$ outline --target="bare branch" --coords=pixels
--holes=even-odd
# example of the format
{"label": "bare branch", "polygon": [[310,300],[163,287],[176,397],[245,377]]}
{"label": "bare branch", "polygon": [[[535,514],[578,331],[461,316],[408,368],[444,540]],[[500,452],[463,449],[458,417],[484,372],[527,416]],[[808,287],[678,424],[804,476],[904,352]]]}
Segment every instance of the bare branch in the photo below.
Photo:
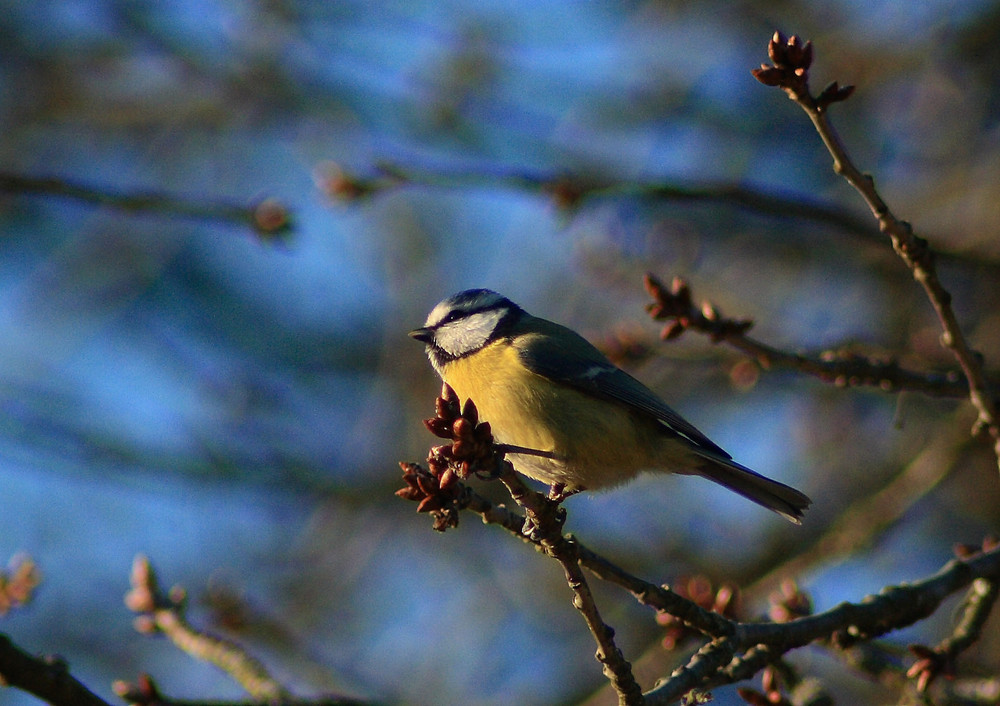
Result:
{"label": "bare branch", "polygon": [[[869,596],[857,603],[844,603],[825,612],[784,623],[740,623],[735,626],[735,633],[728,639],[712,643],[719,654],[706,647],[665,682],[646,694],[647,706],[672,703],[693,687],[709,688],[746,679],[783,654],[817,640],[828,641],[837,647],[844,648],[910,625],[934,613],[946,598],[980,579],[995,581],[1000,577],[1000,547],[964,560],[952,560],[933,576],[908,584],[886,587],[877,596]],[[701,682],[694,684],[692,675],[701,677],[704,672],[700,662],[706,650],[711,650],[716,662],[727,653],[736,655],[724,668],[708,672]]]}
{"label": "bare branch", "polygon": [[[479,423],[477,410],[470,399],[460,408],[458,396],[446,383],[436,401],[437,415],[424,423],[434,435],[453,441],[449,445],[433,448],[428,456],[429,474],[415,464],[401,464],[407,485],[396,494],[419,502],[418,511],[431,512],[435,517],[434,528],[441,531],[458,525],[457,511],[473,504],[474,493],[457,479],[484,472],[500,480],[507,488],[511,496],[526,512],[526,519],[519,525],[511,522],[513,515],[506,513],[495,516],[508,530],[528,539],[541,551],[556,560],[562,567],[568,584],[574,595],[573,604],[583,617],[598,646],[596,657],[617,694],[620,706],[643,706],[642,692],[632,673],[631,666],[615,643],[614,630],[603,621],[581,566],[580,548],[574,538],[562,534],[565,512],[558,503],[528,488],[503,456],[504,450],[495,444],[488,423]],[[474,505],[484,509],[483,516],[487,522],[486,501],[477,497]]]}
{"label": "bare branch", "polygon": [[39,195],[70,199],[132,213],[148,213],[163,216],[189,218],[197,220],[217,221],[249,227],[263,240],[282,241],[290,234],[292,226],[291,216],[286,207],[276,199],[267,198],[248,205],[234,203],[220,199],[208,200],[156,191],[144,191],[122,192],[54,177],[35,177],[9,173],[0,173],[0,193]]}
{"label": "bare branch", "polygon": [[[790,651],[819,640],[843,649],[910,625],[933,614],[945,598],[981,579],[993,586],[1000,577],[1000,546],[984,545],[985,551],[953,560],[933,576],[914,583],[889,587],[856,603],[845,603],[819,614],[807,615],[809,602],[795,590],[784,597],[795,604],[774,615],[781,620],[757,623],[741,622],[710,611],[670,590],[635,577],[561,532],[565,512],[556,503],[527,488],[507,462],[501,461],[491,441],[476,431],[483,428],[470,401],[459,411],[458,399],[448,387],[436,403],[440,415],[426,425],[439,436],[454,439],[451,445],[431,449],[429,472],[414,464],[403,464],[407,486],[397,494],[420,503],[425,512],[456,514],[468,508],[480,515],[485,523],[497,524],[559,561],[575,594],[574,605],[581,610],[599,646],[598,656],[622,703],[643,703],[633,690],[631,670],[613,643],[611,629],[603,623],[579,567],[626,589],[643,604],[667,613],[712,639],[693,659],[645,696],[645,704],[669,704],[693,688],[707,688],[744,680]],[[459,480],[474,473],[500,479],[528,515],[526,519],[481,497]],[[978,636],[977,625],[981,625],[994,601],[984,598],[955,639],[962,649]],[[435,529],[443,529],[440,515],[436,515]],[[451,518],[446,527],[457,526],[457,519]]]}
{"label": "bare branch", "polygon": [[6,635],[0,634],[0,679],[2,685],[21,689],[57,706],[110,706],[107,702],[100,698],[70,674],[67,664],[60,658],[52,656],[34,657],[15,645]]}
{"label": "bare branch", "polygon": [[[152,678],[146,674],[141,674],[134,683],[118,680],[113,685],[113,689],[118,696],[133,706],[261,706],[262,702],[258,700],[242,702],[228,702],[197,700],[175,699],[163,695]],[[371,706],[371,702],[336,696],[321,696],[313,698],[300,698],[288,696],[278,701],[270,702],[282,706]]]}
{"label": "bare branch", "polygon": [[876,190],[872,176],[861,172],[853,163],[845,146],[829,120],[828,108],[833,103],[846,99],[851,93],[850,87],[841,88],[833,83],[818,96],[813,97],[808,84],[808,71],[812,61],[812,46],[794,36],[787,38],[777,31],[769,43],[768,50],[773,66],[764,65],[752,73],[764,84],[779,87],[805,111],[833,159],[833,170],[847,181],[862,197],[878,223],[880,231],[890,237],[893,248],[923,288],[942,325],[942,344],[952,352],[964,374],[969,386],[968,397],[979,415],[973,434],[985,431],[993,441],[997,462],[1000,467],[1000,419],[997,412],[997,405],[983,370],[981,358],[970,346],[959,324],[951,302],[952,297],[937,277],[935,255],[928,242],[914,233],[911,225],[895,216]]}
{"label": "bare branch", "polygon": [[[954,679],[956,658],[979,639],[983,627],[998,597],[997,582],[978,577],[972,584],[960,609],[960,617],[952,634],[933,649],[920,645],[910,645],[910,651],[919,659],[907,672],[908,677],[917,679],[917,691],[924,692],[939,673]],[[995,539],[987,539],[983,545],[983,550],[996,549],[1000,544]],[[966,547],[958,547],[959,556],[967,556],[970,550]]]}
{"label": "bare branch", "polygon": [[214,664],[232,677],[255,699],[271,701],[289,698],[290,694],[284,687],[270,676],[264,666],[252,657],[237,643],[196,630],[182,616],[185,597],[182,590],[175,588],[166,596],[161,590],[149,560],[140,554],[134,561],[131,576],[132,587],[125,599],[126,605],[140,616],[136,620],[136,629],[143,633],[162,632],[180,649],[194,657]]}
{"label": "bare branch", "polygon": [[794,370],[843,387],[872,386],[886,392],[915,391],[934,396],[960,398],[969,395],[968,385],[959,373],[923,374],[903,369],[894,361],[874,361],[863,356],[843,351],[827,351],[815,356],[787,352],[756,340],[746,335],[753,325],[751,320],[725,318],[714,304],[706,302],[699,306],[694,305],[689,285],[680,278],[675,278],[669,288],[651,273],[644,277],[644,286],[654,301],[646,307],[654,320],[667,322],[660,336],[666,340],[677,338],[690,329],[709,335],[713,343],[724,342],[750,356],[764,369],[778,368]]}

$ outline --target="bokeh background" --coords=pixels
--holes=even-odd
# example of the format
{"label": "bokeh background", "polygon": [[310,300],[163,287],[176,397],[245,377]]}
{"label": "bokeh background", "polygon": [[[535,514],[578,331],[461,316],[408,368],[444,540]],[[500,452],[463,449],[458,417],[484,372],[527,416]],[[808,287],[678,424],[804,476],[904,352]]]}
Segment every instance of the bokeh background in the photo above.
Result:
{"label": "bokeh background", "polygon": [[[790,570],[822,609],[937,570],[957,542],[977,542],[1000,522],[997,470],[987,448],[967,440],[973,414],[962,402],[837,387],[781,370],[763,371],[695,334],[664,344],[643,311],[642,273],[684,277],[726,314],[755,319],[754,336],[782,348],[814,353],[840,346],[930,372],[950,370],[927,299],[876,232],[795,105],[751,77],[775,28],[815,41],[814,87],[833,79],[859,87],[848,103],[834,107],[836,126],[890,203],[942,252],[940,266],[966,330],[994,372],[1000,347],[1000,179],[1000,4],[993,2],[769,2],[210,1],[50,0],[0,3],[0,172],[81,182],[111,193],[158,192],[197,202],[278,199],[291,211],[295,229],[284,244],[262,239],[243,223],[185,217],[165,207],[132,212],[8,187],[0,202],[0,561],[24,551],[37,560],[45,579],[33,603],[0,619],[0,629],[31,652],[63,654],[76,676],[109,699],[111,681],[149,671],[172,697],[228,699],[242,694],[226,677],[159,640],[137,634],[122,603],[134,554],[150,555],[164,582],[188,588],[193,621],[238,639],[298,693],[342,692],[402,704],[604,703],[603,678],[558,567],[502,532],[469,518],[442,536],[392,492],[401,485],[397,461],[422,459],[433,440],[421,426],[439,387],[420,347],[405,336],[438,300],[470,285],[496,288],[535,313],[571,325],[611,350],[629,349],[624,364],[742,462],[804,490],[816,501],[801,529],[696,478],[645,477],[616,491],[569,500],[569,530],[638,575],[662,583],[696,573],[747,587],[748,614],[763,613],[767,595]],[[598,586],[599,604],[648,687],[682,658],[659,649],[660,627],[622,591]],[[845,700],[892,700],[892,692],[812,647],[791,660]],[[696,189],[734,186],[813,206],[833,218],[802,217],[781,206],[650,196],[645,185]],[[328,189],[336,168],[362,179],[377,177],[387,164],[414,180],[346,201]],[[623,188],[568,206],[528,180],[563,175]],[[890,650],[941,639],[949,625],[947,611],[886,641]],[[995,674],[1000,640],[991,631],[962,662],[971,673]],[[884,503],[841,518],[893,482]],[[3,703],[34,703],[27,695],[5,691]],[[736,703],[732,689],[720,689],[716,703]]]}

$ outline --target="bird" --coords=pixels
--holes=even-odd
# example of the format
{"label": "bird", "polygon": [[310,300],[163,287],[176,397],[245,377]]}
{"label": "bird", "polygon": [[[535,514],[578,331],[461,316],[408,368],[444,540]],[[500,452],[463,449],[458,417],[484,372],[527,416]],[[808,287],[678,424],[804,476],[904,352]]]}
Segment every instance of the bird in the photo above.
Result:
{"label": "bird", "polygon": [[436,374],[463,399],[471,399],[478,409],[480,420],[489,422],[496,442],[507,451],[506,456],[517,472],[551,486],[550,497],[562,499],[582,490],[595,491],[624,484],[645,470],[702,476],[798,524],[811,500],[798,490],[764,476],[740,464],[638,380],[616,366],[592,344],[570,328],[530,314],[503,295],[488,289],[467,289],[439,302],[430,312],[423,326],[408,333],[423,344]]}

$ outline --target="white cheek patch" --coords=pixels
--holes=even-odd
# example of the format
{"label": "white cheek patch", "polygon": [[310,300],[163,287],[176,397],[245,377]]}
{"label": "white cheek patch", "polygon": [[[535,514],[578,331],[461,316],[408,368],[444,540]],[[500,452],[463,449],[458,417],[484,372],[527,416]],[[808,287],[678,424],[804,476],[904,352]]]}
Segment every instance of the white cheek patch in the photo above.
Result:
{"label": "white cheek patch", "polygon": [[509,312],[505,309],[491,309],[474,314],[465,318],[443,325],[435,331],[435,345],[451,356],[457,357],[482,348],[487,342],[502,318]]}

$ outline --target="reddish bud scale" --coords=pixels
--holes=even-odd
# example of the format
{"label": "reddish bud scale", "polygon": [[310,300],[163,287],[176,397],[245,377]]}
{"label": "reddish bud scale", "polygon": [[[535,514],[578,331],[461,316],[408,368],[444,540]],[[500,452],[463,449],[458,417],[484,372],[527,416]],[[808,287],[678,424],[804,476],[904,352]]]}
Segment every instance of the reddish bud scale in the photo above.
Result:
{"label": "reddish bud scale", "polygon": [[452,437],[452,421],[438,417],[423,419],[424,426],[434,435],[440,438],[444,438],[448,439]]}
{"label": "reddish bud scale", "polygon": [[473,427],[478,423],[478,411],[475,405],[471,399],[467,399],[462,409],[462,415]]}
{"label": "reddish bud scale", "polygon": [[463,416],[455,420],[452,426],[453,437],[460,439],[468,439],[472,437],[474,426],[467,417]]}
{"label": "reddish bud scale", "polygon": [[440,475],[439,486],[440,490],[447,490],[456,484],[459,479],[452,469],[448,468]]}
{"label": "reddish bud scale", "polygon": [[417,510],[418,513],[429,512],[443,508],[443,501],[438,495],[425,497],[419,504]]}

